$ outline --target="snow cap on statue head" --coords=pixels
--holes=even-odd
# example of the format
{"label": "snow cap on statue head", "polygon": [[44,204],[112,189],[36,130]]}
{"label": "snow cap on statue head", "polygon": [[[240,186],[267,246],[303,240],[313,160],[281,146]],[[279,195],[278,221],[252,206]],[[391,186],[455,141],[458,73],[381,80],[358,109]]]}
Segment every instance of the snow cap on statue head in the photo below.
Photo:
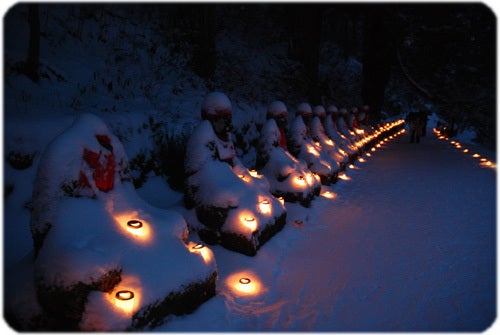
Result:
{"label": "snow cap on statue head", "polygon": [[319,117],[319,118],[323,118],[326,117],[326,112],[325,108],[322,105],[318,105],[314,107],[313,111],[313,115]]}
{"label": "snow cap on statue head", "polygon": [[201,115],[203,120],[214,118],[212,117],[227,115],[232,115],[232,106],[230,101],[228,97],[224,93],[220,92],[211,92],[206,96],[201,109]]}
{"label": "snow cap on statue head", "polygon": [[336,115],[340,112],[339,111],[338,108],[334,105],[330,105],[327,109],[327,114]]}
{"label": "snow cap on statue head", "polygon": [[305,102],[302,103],[301,103],[297,106],[297,110],[296,114],[305,117],[312,117],[312,109],[309,103]]}
{"label": "snow cap on statue head", "polygon": [[269,119],[273,118],[274,119],[282,117],[287,117],[288,113],[286,105],[281,101],[275,100],[277,101],[274,101],[268,106],[266,118]]}

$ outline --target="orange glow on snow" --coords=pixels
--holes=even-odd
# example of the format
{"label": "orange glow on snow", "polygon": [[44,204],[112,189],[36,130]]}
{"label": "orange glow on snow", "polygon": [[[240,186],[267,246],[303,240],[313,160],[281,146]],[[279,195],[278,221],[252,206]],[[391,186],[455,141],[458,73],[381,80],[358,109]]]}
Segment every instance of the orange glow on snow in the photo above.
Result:
{"label": "orange glow on snow", "polygon": [[351,178],[344,173],[342,173],[338,175],[338,178],[344,180],[351,180]]}
{"label": "orange glow on snow", "polygon": [[313,155],[317,157],[321,156],[320,155],[320,154],[312,145],[308,145],[307,147],[307,151]]}
{"label": "orange glow on snow", "polygon": [[255,232],[257,229],[257,220],[251,212],[244,212],[246,213],[241,213],[239,216],[240,223],[244,226],[248,228],[251,232]]}
{"label": "orange glow on snow", "polygon": [[330,191],[326,191],[322,193],[321,196],[326,197],[324,198],[332,199],[336,197],[336,194]]}
{"label": "orange glow on snow", "polygon": [[132,236],[136,239],[142,242],[149,242],[152,238],[152,230],[150,224],[146,221],[142,219],[138,219],[138,211],[132,211],[130,212],[123,213],[114,216],[114,220],[123,231]]}
{"label": "orange glow on snow", "polygon": [[250,271],[241,271],[231,275],[227,278],[225,282],[228,288],[235,294],[241,296],[256,296],[263,292],[263,287],[262,283],[257,275]]}
{"label": "orange glow on snow", "polygon": [[206,264],[209,264],[213,259],[213,252],[206,246],[205,245],[193,242],[189,242],[187,245],[188,249],[191,253],[195,253],[200,255],[203,259]]}
{"label": "orange glow on snow", "polygon": [[258,207],[259,212],[266,215],[271,213],[272,212],[272,208],[270,200],[266,198],[263,198],[259,200]]}
{"label": "orange glow on snow", "polygon": [[119,311],[126,316],[132,316],[138,309],[140,305],[141,296],[142,292],[138,279],[130,276],[131,277],[123,277],[122,280],[110,293],[106,294],[106,299],[114,308],[114,309]]}

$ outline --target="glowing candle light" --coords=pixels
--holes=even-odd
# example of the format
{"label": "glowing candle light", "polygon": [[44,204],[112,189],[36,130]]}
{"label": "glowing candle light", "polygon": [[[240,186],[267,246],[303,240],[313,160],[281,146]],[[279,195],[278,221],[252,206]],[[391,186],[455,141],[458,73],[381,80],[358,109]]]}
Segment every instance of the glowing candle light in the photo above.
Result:
{"label": "glowing candle light", "polygon": [[206,264],[210,263],[213,257],[211,250],[208,248],[203,244],[191,242],[188,246],[190,252],[200,254],[204,260]]}
{"label": "glowing candle light", "polygon": [[338,178],[343,180],[347,180],[345,181],[352,179],[349,177],[344,173],[340,174],[339,174]]}
{"label": "glowing candle light", "polygon": [[321,156],[320,155],[320,153],[312,146],[308,146],[307,149],[308,152],[317,157]]}
{"label": "glowing candle light", "polygon": [[465,153],[469,152],[469,149],[464,149],[463,152]]}
{"label": "glowing candle light", "polygon": [[475,158],[476,158],[480,157],[480,155],[476,153],[471,156]]}
{"label": "glowing candle light", "polygon": [[240,277],[239,282],[242,284],[246,285],[251,283],[251,280],[248,278],[241,278]]}
{"label": "glowing candle light", "polygon": [[260,201],[258,207],[259,205],[259,209],[260,213],[265,214],[270,214],[272,208],[269,200],[267,199],[263,199],[265,200]]}
{"label": "glowing candle light", "polygon": [[251,230],[252,232],[256,231],[257,227],[257,222],[255,218],[250,216],[244,216],[241,220],[242,224]]}
{"label": "glowing candle light", "polygon": [[135,296],[133,292],[129,290],[121,290],[116,292],[115,297],[115,306],[122,310],[127,314],[131,314],[134,309],[135,301],[134,301]]}
{"label": "glowing candle light", "polygon": [[135,220],[131,220],[127,221],[127,231],[136,236],[141,236],[144,234],[143,227],[144,226],[142,222],[142,221],[133,219]]}
{"label": "glowing candle light", "polygon": [[278,197],[279,202],[280,202],[284,207],[285,203],[284,197],[280,196],[281,197]]}
{"label": "glowing candle light", "polygon": [[306,181],[304,177],[305,176],[300,175],[295,178],[295,184],[299,185],[297,186],[302,186],[306,185]]}
{"label": "glowing candle light", "polygon": [[259,177],[259,175],[257,171],[253,169],[251,170],[249,170],[250,175],[253,177]]}
{"label": "glowing candle light", "polygon": [[335,198],[336,195],[334,195],[336,194],[330,191],[326,191],[321,194],[321,195],[326,198],[331,199]]}
{"label": "glowing candle light", "polygon": [[131,220],[127,222],[127,226],[133,229],[138,229],[142,228],[143,225],[141,221],[137,220]]}
{"label": "glowing candle light", "polygon": [[264,290],[263,286],[257,275],[250,271],[242,271],[231,275],[227,278],[225,282],[229,289],[235,294],[239,296],[256,296],[262,293]]}

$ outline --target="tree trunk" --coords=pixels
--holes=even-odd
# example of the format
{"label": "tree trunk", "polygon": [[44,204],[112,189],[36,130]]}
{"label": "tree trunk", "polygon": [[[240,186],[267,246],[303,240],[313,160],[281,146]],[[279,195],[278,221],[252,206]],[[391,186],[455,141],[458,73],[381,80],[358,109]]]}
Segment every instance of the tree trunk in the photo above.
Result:
{"label": "tree trunk", "polygon": [[35,82],[39,82],[40,50],[40,28],[39,9],[37,4],[29,4],[29,12],[28,17],[30,29],[29,48],[27,57],[24,68],[25,73],[29,78]]}
{"label": "tree trunk", "polygon": [[205,79],[209,79],[214,74],[216,65],[216,44],[215,40],[216,32],[215,4],[202,4],[197,6],[199,8],[197,17],[199,22],[195,23],[199,28],[195,38],[195,50],[193,59],[194,67],[194,71],[200,76]]}
{"label": "tree trunk", "polygon": [[364,32],[364,38],[365,46],[363,52],[363,82],[362,86],[363,92],[363,103],[370,106],[370,120],[374,122],[379,122],[381,115],[381,110],[384,100],[385,89],[389,81],[391,68],[395,58],[394,44],[394,34],[395,26],[390,23],[394,20],[391,16],[391,12],[379,6],[369,6],[366,12],[366,18]]}
{"label": "tree trunk", "polygon": [[303,71],[299,79],[306,84],[306,91],[305,93],[312,104],[316,104],[321,103],[320,87],[319,82],[319,66],[322,20],[322,6],[315,4],[310,5],[290,5],[288,19],[290,30],[290,47],[289,51],[290,57],[301,61]]}

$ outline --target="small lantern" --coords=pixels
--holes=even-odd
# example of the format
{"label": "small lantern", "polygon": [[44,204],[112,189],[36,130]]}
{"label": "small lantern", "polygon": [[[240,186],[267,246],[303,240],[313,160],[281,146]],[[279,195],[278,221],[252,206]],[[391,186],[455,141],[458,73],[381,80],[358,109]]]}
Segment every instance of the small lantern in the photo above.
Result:
{"label": "small lantern", "polygon": [[302,186],[306,185],[306,181],[303,175],[300,175],[295,178],[295,184],[299,185],[297,186]]}
{"label": "small lantern", "polygon": [[246,285],[251,283],[251,279],[244,277],[245,278],[240,278],[239,281],[241,284]]}
{"label": "small lantern", "polygon": [[143,225],[142,221],[133,219],[135,220],[129,220],[127,223],[127,230],[134,235],[136,235],[138,236],[143,234]]}
{"label": "small lantern", "polygon": [[131,314],[134,309],[135,301],[135,293],[129,290],[121,290],[116,292],[115,297],[115,306],[122,310],[127,314]]}
{"label": "small lantern", "polygon": [[193,244],[192,249],[197,250],[203,249],[205,246],[202,244],[198,243],[194,245]]}
{"label": "small lantern", "polygon": [[269,200],[267,199],[262,199],[264,200],[260,201],[258,206],[260,213],[265,214],[270,214],[271,212],[272,207]]}
{"label": "small lantern", "polygon": [[240,272],[231,274],[226,280],[225,282],[229,289],[235,294],[239,296],[245,296],[249,297],[253,296],[257,296],[264,291],[263,285],[257,275],[250,271],[242,271]]}
{"label": "small lantern", "polygon": [[200,254],[204,260],[206,264],[210,263],[212,259],[212,251],[203,244],[199,243],[190,242],[188,246],[190,252]]}
{"label": "small lantern", "polygon": [[249,216],[244,216],[240,218],[240,219],[243,225],[250,229],[253,232],[257,230],[257,219],[256,221],[255,217]]}

